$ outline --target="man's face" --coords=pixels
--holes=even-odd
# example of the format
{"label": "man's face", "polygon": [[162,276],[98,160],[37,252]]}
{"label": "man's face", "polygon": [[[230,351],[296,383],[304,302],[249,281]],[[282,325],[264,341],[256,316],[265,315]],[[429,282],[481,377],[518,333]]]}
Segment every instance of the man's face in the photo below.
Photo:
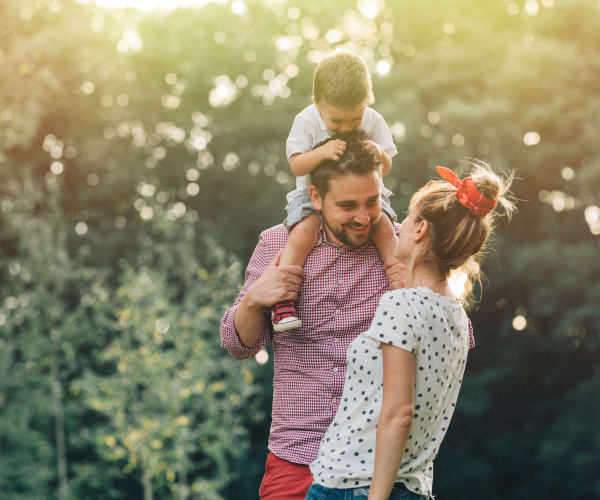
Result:
{"label": "man's face", "polygon": [[356,246],[361,246],[369,242],[375,224],[381,215],[381,203],[380,192],[381,188],[380,175],[377,170],[365,175],[345,174],[329,180],[329,190],[323,199],[314,186],[311,186],[311,195],[314,208],[322,212],[326,230],[331,241],[339,245]]}
{"label": "man's face", "polygon": [[366,103],[350,109],[344,109],[338,108],[325,102],[320,102],[315,104],[328,130],[335,132],[339,132],[346,133],[356,129],[360,126],[364,113],[366,107]]}

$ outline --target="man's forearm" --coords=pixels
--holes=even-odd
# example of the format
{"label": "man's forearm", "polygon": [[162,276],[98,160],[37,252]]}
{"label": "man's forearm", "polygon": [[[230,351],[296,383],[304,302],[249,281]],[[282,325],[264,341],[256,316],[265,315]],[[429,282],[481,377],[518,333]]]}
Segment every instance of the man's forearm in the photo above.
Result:
{"label": "man's forearm", "polygon": [[237,308],[234,317],[234,325],[241,341],[245,347],[250,348],[259,340],[263,329],[264,321],[264,307],[253,302],[249,296],[245,295],[242,299]]}

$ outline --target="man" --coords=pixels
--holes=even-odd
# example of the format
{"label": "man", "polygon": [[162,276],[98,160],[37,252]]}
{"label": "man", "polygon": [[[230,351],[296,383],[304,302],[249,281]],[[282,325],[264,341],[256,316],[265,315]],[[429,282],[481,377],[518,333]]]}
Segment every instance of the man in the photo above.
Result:
{"label": "man", "polygon": [[[273,408],[268,454],[260,494],[262,500],[303,499],[313,479],[308,466],[316,457],[320,442],[339,405],[346,370],[346,348],[357,335],[369,327],[380,297],[388,288],[388,281],[376,248],[370,240],[373,227],[381,215],[381,181],[379,154],[369,141],[348,140],[344,155],[337,161],[327,160],[313,171],[310,192],[313,205],[320,212],[322,224],[317,245],[308,258],[303,269],[299,266],[278,266],[279,253],[287,241],[287,233],[283,225],[276,226],[263,232],[247,268],[245,284],[232,307],[226,311],[221,324],[221,343],[235,359],[245,359],[252,356],[268,343],[272,343],[275,357]],[[295,330],[273,333],[269,312],[270,305],[287,300],[297,300],[303,326]],[[403,265],[394,262],[387,270],[389,280],[401,280]]]}

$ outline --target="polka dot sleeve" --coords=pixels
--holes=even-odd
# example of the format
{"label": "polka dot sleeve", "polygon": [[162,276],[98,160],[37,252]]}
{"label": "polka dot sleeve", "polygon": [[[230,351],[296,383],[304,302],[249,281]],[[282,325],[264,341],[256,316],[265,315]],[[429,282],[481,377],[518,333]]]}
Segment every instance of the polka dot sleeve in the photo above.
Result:
{"label": "polka dot sleeve", "polygon": [[406,294],[406,290],[396,290],[391,292],[386,293],[381,299],[370,327],[365,335],[381,343],[385,343],[402,348],[410,352],[415,353],[420,339],[418,338],[415,326],[417,322],[417,318],[409,304],[409,299]]}

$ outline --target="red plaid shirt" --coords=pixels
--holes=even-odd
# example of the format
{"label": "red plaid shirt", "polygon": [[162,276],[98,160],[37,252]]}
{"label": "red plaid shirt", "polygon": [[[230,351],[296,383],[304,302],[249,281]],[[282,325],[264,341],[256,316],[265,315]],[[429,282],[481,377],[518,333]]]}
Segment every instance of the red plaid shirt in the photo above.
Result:
{"label": "red plaid shirt", "polygon": [[[360,333],[368,329],[381,296],[387,291],[388,283],[376,248],[371,244],[358,247],[340,247],[329,240],[323,228],[317,244],[304,265],[305,273],[296,309],[302,321],[302,328],[274,334],[270,320],[270,312],[266,308],[261,336],[256,344],[250,348],[242,345],[234,325],[234,317],[237,306],[249,287],[261,274],[287,241],[287,232],[282,224],[264,231],[247,267],[245,284],[232,307],[224,314],[220,330],[222,346],[236,359],[245,359],[252,356],[268,343],[272,343],[274,352],[274,369],[272,419],[269,441],[269,448],[276,456],[298,464],[309,464],[316,458],[320,442],[338,407],[345,379],[347,347]],[[471,334],[471,346],[475,345]]]}

